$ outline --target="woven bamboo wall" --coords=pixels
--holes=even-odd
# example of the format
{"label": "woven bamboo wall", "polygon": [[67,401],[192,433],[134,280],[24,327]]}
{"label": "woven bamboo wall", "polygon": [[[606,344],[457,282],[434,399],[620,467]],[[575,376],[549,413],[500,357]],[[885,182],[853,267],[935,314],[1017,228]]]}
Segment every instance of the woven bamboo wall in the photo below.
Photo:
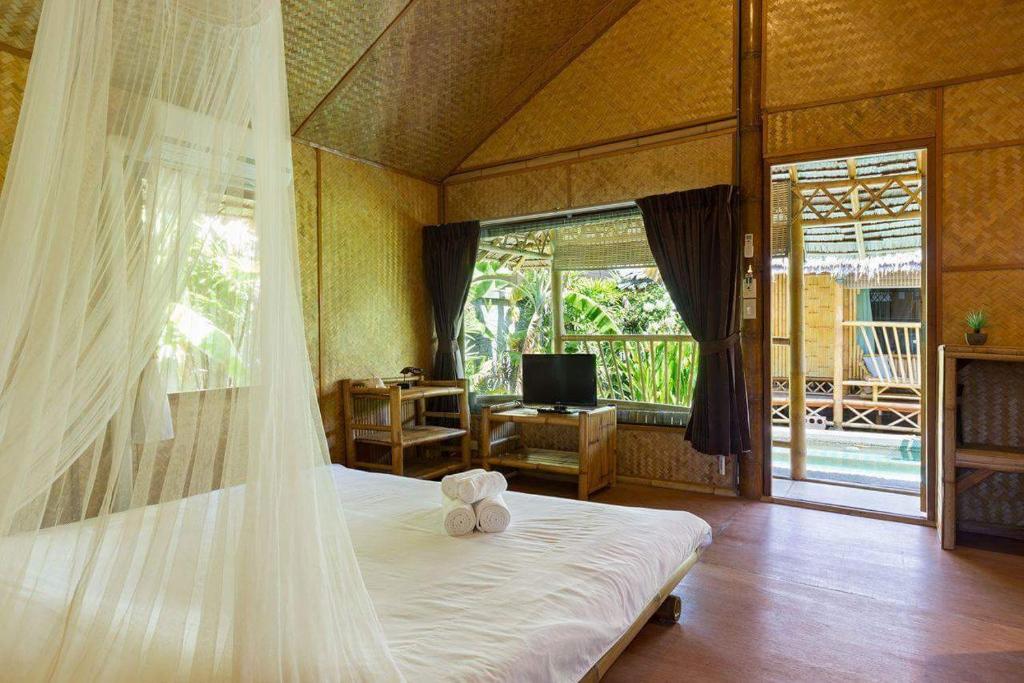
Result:
{"label": "woven bamboo wall", "polygon": [[851,146],[934,135],[937,116],[936,92],[928,90],[862,99],[853,102],[768,113],[764,119],[765,150],[768,156],[795,154],[844,146]]}
{"label": "woven bamboo wall", "polygon": [[318,237],[317,152],[313,147],[295,143],[292,149],[298,244],[303,313],[310,364],[314,380],[319,391],[319,316]]}
{"label": "woven bamboo wall", "polygon": [[438,186],[329,153],[321,153],[321,287],[320,330],[321,408],[333,454],[338,452],[336,432],[340,416],[339,379],[397,375],[402,366],[411,365],[429,368],[431,356],[431,308],[424,291],[421,252],[421,227],[438,221]]}
{"label": "woven bamboo wall", "polygon": [[734,158],[734,135],[730,130],[705,137],[686,139],[640,148],[630,148],[606,154],[579,158],[557,165],[533,168],[451,182],[445,185],[446,219],[452,221],[518,216],[569,208],[583,207],[633,199],[647,195],[732,182]]}
{"label": "woven bamboo wall", "polygon": [[640,133],[684,127],[697,121],[727,117],[735,113],[734,44],[736,3],[731,0],[706,0],[697,4],[688,0],[642,0],[502,125],[462,164],[462,168],[473,168],[635,136]]}
{"label": "woven bamboo wall", "polygon": [[1019,3],[1000,0],[780,0],[765,0],[766,40],[764,55],[766,75],[765,102],[772,109],[842,98],[853,98],[911,87],[981,75],[1024,66],[1024,28]]}
{"label": "woven bamboo wall", "polygon": [[0,52],[0,187],[2,187],[12,146],[28,72],[28,60],[5,52]]}
{"label": "woven bamboo wall", "polygon": [[[810,378],[832,378],[835,347],[835,289],[839,286],[831,276],[826,274],[807,274],[804,281],[804,306],[806,375]],[[772,277],[771,294],[771,333],[773,337],[788,338],[788,305],[789,301],[788,278],[785,274]],[[844,345],[844,358],[845,378],[859,377],[861,358],[859,347],[849,338]],[[787,377],[789,370],[789,349],[781,346],[773,350],[772,377]],[[855,306],[856,290],[848,289],[843,292],[844,319],[852,319]]]}

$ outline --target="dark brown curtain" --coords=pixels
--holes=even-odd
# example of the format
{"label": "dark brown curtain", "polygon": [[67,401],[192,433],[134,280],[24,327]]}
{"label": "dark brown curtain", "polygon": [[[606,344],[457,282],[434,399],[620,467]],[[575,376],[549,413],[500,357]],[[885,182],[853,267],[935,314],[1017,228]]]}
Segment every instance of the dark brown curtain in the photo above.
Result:
{"label": "dark brown curtain", "polygon": [[463,317],[463,312],[473,275],[478,249],[480,229],[479,222],[473,221],[425,227],[423,231],[423,258],[426,283],[432,305],[437,342],[432,374],[433,379],[458,379],[464,377],[464,369],[458,339]]}
{"label": "dark brown curtain", "polygon": [[747,400],[739,338],[740,283],[742,263],[742,234],[737,218],[737,188],[725,184],[714,187],[647,197],[637,201],[643,216],[648,241],[666,288],[688,329],[699,345],[699,367],[686,437],[697,451],[711,455],[739,454],[750,449],[750,433]]}

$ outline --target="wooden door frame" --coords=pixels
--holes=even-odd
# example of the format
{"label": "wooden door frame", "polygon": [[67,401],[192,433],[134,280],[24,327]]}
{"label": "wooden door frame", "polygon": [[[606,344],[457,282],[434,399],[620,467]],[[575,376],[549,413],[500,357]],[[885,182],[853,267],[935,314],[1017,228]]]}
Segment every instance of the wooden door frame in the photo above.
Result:
{"label": "wooden door frame", "polygon": [[[760,268],[758,287],[762,293],[759,313],[762,317],[761,354],[764,361],[761,365],[761,433],[755,436],[762,444],[763,498],[772,500],[771,346],[771,167],[780,165],[892,152],[925,150],[924,194],[925,202],[922,226],[922,297],[924,304],[922,332],[925,368],[922,374],[921,452],[924,488],[925,520],[932,525],[936,520],[937,462],[936,434],[937,416],[936,393],[938,372],[939,318],[941,291],[939,249],[941,230],[941,204],[938,200],[941,192],[941,165],[940,146],[934,135],[865,145],[844,146],[786,155],[765,156],[763,160],[762,196],[766,198],[762,209]],[[880,517],[921,522],[919,518],[908,518],[879,513]],[[824,505],[820,507],[841,512],[849,512],[840,507]]]}

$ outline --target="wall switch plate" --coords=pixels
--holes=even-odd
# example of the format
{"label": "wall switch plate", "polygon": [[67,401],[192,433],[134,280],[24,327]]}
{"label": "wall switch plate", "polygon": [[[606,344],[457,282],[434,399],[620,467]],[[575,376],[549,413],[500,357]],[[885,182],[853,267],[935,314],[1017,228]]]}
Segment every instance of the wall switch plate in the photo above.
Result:
{"label": "wall switch plate", "polygon": [[752,233],[746,233],[744,239],[744,258],[754,258],[754,237]]}
{"label": "wall switch plate", "polygon": [[756,319],[756,299],[742,299],[742,318],[745,320],[749,320]]}
{"label": "wall switch plate", "polygon": [[742,293],[742,298],[747,299],[751,299],[756,298],[756,280],[752,271],[748,270],[748,272],[743,276],[741,289]]}

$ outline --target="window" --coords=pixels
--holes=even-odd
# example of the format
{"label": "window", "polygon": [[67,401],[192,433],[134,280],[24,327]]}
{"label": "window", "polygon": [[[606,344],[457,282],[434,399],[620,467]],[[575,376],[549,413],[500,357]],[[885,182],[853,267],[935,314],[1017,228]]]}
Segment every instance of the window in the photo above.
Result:
{"label": "window", "polygon": [[168,378],[168,392],[216,389],[244,386],[250,382],[247,356],[258,275],[254,225],[251,217],[220,214],[203,216],[197,223],[189,257],[193,264],[180,299],[174,304],[158,350],[158,358],[162,369]]}
{"label": "window", "polygon": [[633,208],[485,228],[464,318],[464,345],[467,376],[475,393],[515,395],[521,393],[521,360],[524,353],[592,353],[597,356],[599,397],[639,403],[690,406],[698,354],[662,283],[647,244],[639,212]]}

